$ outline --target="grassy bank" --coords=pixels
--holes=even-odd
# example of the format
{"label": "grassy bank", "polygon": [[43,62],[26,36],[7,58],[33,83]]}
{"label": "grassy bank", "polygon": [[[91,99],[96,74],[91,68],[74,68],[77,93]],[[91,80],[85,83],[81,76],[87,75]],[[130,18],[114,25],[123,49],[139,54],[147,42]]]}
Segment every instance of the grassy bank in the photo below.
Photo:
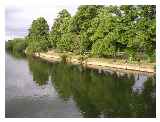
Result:
{"label": "grassy bank", "polygon": [[52,62],[65,60],[67,63],[78,64],[82,64],[84,66],[99,69],[99,68],[104,69],[115,69],[128,70],[146,72],[151,73],[155,73],[155,63],[149,63],[145,61],[139,61],[141,62],[136,61],[132,62],[126,62],[126,60],[122,59],[116,59],[116,62],[115,59],[97,58],[95,58],[87,56],[77,55],[73,53],[69,52],[61,53],[62,52],[57,52],[54,50],[50,50],[50,51],[43,53],[35,53],[35,56],[39,57],[48,61]]}

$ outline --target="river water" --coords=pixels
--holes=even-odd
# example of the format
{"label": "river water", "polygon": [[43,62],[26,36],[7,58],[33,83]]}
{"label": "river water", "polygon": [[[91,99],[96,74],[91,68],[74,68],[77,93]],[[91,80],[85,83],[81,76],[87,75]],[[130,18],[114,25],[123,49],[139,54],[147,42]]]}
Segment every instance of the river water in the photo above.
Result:
{"label": "river water", "polygon": [[128,74],[121,72],[105,71],[82,68],[81,66],[77,66],[69,64],[61,63],[50,63],[36,58],[15,56],[10,54],[6,53],[5,70],[5,86],[6,94],[5,92],[6,99],[5,104],[5,113],[6,117],[10,117],[14,118],[21,117],[74,117],[94,117],[92,118],[99,117],[156,117],[156,80],[155,82],[156,77],[143,73],[138,73]]}

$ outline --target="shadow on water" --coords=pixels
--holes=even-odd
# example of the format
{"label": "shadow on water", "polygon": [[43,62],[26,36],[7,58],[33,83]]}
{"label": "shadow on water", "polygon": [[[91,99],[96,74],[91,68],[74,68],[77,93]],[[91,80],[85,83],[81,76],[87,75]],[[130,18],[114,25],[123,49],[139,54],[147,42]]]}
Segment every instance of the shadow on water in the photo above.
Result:
{"label": "shadow on water", "polygon": [[[51,81],[53,86],[56,90],[59,96],[64,102],[68,102],[71,98],[74,101],[82,116],[85,117],[156,117],[156,98],[155,92],[156,92],[155,88],[156,84],[155,81],[155,77],[148,76],[146,81],[143,83],[143,87],[141,87],[142,92],[138,92],[133,90],[133,86],[135,83],[135,74],[119,74],[115,72],[106,72],[104,71],[100,72],[97,70],[90,69],[63,63],[55,63],[51,64],[41,60],[32,58],[28,58],[29,63],[29,68],[32,73],[34,82],[35,80],[38,85],[45,85],[51,76]],[[143,76],[139,75],[138,78]]]}

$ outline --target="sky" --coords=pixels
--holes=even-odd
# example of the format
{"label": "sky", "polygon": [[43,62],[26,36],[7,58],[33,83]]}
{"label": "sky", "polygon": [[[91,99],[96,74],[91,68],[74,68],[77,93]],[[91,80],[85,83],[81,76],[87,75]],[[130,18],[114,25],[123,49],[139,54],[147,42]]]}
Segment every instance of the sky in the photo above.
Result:
{"label": "sky", "polygon": [[63,9],[67,9],[72,16],[74,15],[77,9],[78,5],[71,6],[71,5],[69,6],[35,6],[37,7],[31,6],[11,6],[7,6],[5,10],[5,40],[7,40],[15,38],[22,38],[27,35],[29,27],[31,26],[33,20],[39,17],[44,17],[47,21],[49,25],[50,29],[53,24],[54,20],[57,16],[59,11],[61,11]]}

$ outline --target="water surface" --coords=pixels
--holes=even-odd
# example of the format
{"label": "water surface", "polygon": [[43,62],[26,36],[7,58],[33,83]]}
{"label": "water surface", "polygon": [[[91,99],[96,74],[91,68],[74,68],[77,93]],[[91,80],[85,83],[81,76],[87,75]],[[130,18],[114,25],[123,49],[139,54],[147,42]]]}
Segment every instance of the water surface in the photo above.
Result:
{"label": "water surface", "polygon": [[6,117],[156,117],[156,107],[155,88],[156,84],[155,80],[155,76],[151,76],[145,73],[128,73],[128,74],[121,72],[105,71],[89,69],[63,63],[51,63],[34,58],[22,58],[18,56],[14,56],[6,53],[6,106]]}

